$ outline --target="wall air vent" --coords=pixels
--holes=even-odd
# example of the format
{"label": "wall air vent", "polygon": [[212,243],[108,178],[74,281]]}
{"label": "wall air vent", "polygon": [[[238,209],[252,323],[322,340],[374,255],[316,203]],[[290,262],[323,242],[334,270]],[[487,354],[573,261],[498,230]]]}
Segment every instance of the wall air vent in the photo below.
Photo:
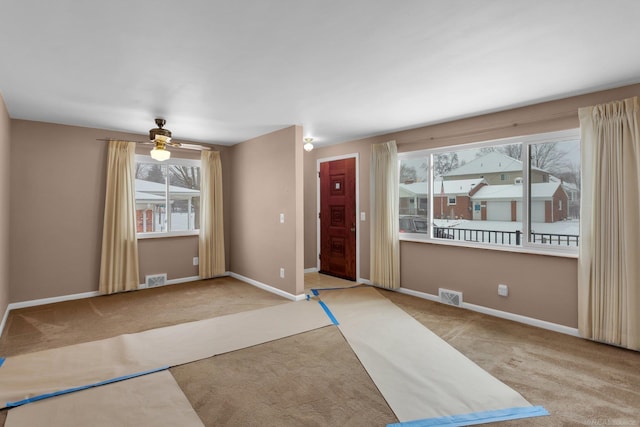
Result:
{"label": "wall air vent", "polygon": [[166,285],[167,279],[167,275],[165,272],[164,274],[146,275],[145,278],[145,284],[147,288],[162,286]]}
{"label": "wall air vent", "polygon": [[459,292],[441,288],[439,288],[439,294],[440,302],[450,305],[461,307],[463,302],[463,296],[462,292]]}

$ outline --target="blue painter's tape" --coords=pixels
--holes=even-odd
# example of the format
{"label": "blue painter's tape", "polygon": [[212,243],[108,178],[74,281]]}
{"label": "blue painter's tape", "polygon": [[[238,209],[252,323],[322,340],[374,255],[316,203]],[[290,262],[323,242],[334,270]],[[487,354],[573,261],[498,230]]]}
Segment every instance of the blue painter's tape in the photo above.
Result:
{"label": "blue painter's tape", "polygon": [[163,367],[146,371],[136,373],[107,380],[96,383],[86,385],[67,389],[31,397],[20,401],[12,402],[7,402],[5,408],[11,408],[57,396],[71,393],[91,388],[109,384],[133,378],[142,376],[169,369],[169,366],[163,366]]}
{"label": "blue painter's tape", "polygon": [[4,363],[6,359],[7,358],[2,357],[1,359],[0,357],[0,366],[1,368]]}
{"label": "blue painter's tape", "polygon": [[328,307],[323,301],[319,301],[319,303],[322,307],[327,315],[334,325],[339,325],[339,323],[332,313]]}
{"label": "blue painter's tape", "polygon": [[327,291],[340,290],[351,289],[359,287],[367,287],[371,285],[360,284],[348,287],[344,287],[324,288],[317,288],[311,289],[312,293],[316,296],[318,296],[320,291]]}
{"label": "blue painter's tape", "polygon": [[549,415],[548,411],[541,406],[533,406],[529,407],[518,407],[499,410],[479,412],[466,414],[425,419],[393,424],[388,424],[387,427],[458,427],[482,424],[486,423],[519,419]]}

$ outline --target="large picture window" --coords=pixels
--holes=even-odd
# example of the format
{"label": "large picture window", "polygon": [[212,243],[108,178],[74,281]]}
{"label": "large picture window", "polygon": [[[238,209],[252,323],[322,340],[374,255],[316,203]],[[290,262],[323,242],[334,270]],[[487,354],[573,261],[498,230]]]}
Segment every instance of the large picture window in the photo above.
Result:
{"label": "large picture window", "polygon": [[423,240],[444,239],[450,242],[463,242],[467,245],[514,247],[532,247],[575,252],[579,243],[580,179],[580,143],[578,130],[536,135],[400,154],[399,198],[401,239]]}
{"label": "large picture window", "polygon": [[173,159],[160,163],[147,156],[137,155],[136,160],[136,213],[137,231],[139,235],[170,235],[193,234],[199,229],[200,212],[200,160]]}

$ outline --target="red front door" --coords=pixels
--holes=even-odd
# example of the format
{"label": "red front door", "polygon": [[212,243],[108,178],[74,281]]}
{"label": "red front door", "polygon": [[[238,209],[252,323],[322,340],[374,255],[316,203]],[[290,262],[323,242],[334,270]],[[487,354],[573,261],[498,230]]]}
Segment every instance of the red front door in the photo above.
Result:
{"label": "red front door", "polygon": [[356,280],[356,188],[356,158],[351,158],[320,163],[320,272],[351,280]]}

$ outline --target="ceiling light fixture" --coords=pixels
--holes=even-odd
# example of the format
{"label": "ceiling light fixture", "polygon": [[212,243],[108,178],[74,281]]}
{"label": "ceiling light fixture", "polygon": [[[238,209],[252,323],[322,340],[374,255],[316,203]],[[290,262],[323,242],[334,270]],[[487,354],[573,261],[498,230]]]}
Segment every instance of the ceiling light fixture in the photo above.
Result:
{"label": "ceiling light fixture", "polygon": [[314,138],[309,137],[305,137],[307,138],[304,138],[305,143],[303,147],[307,152],[310,152],[314,147],[312,143],[313,139]]}
{"label": "ceiling light fixture", "polygon": [[161,161],[169,160],[171,153],[166,149],[166,145],[171,142],[171,131],[162,128],[166,122],[164,119],[156,118],[155,122],[158,127],[150,130],[149,135],[150,140],[154,143],[154,148],[151,150],[150,155],[154,160]]}

